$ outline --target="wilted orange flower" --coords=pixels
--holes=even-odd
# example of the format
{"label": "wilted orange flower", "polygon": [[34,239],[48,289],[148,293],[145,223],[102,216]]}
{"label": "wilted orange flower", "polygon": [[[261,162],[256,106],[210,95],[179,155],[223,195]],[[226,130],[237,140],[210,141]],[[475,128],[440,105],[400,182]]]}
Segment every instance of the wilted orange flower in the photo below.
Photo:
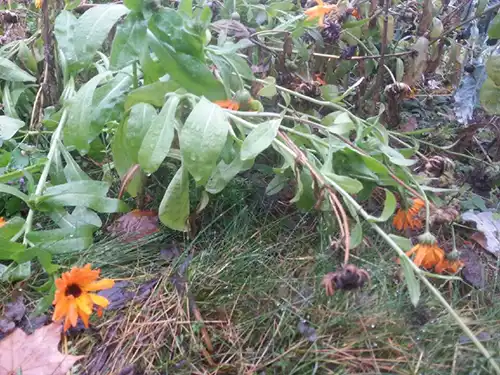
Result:
{"label": "wilted orange flower", "polygon": [[400,231],[408,229],[418,229],[422,228],[422,222],[418,215],[419,211],[425,206],[425,202],[418,198],[413,200],[412,206],[406,210],[399,208],[393,220],[393,224],[396,229]]}
{"label": "wilted orange flower", "polygon": [[0,228],[6,225],[6,222],[4,218],[2,217],[0,217]]}
{"label": "wilted orange flower", "polygon": [[235,111],[239,110],[240,106],[238,102],[237,101],[229,100],[223,100],[219,101],[215,101],[214,103],[218,105],[222,108],[228,109],[231,110],[235,110]]}
{"label": "wilted orange flower", "polygon": [[93,309],[94,304],[98,306],[98,314],[100,307],[104,308],[108,306],[109,302],[107,299],[92,292],[100,290],[112,288],[114,284],[114,280],[108,279],[98,280],[100,273],[100,269],[92,270],[90,264],[86,264],[83,268],[73,267],[70,272],[63,273],[61,278],[57,279],[55,282],[57,288],[53,304],[55,308],[52,319],[56,321],[65,317],[64,332],[71,326],[75,327],[79,316],[87,328],[88,326],[88,321]]}
{"label": "wilted orange flower", "polygon": [[418,237],[419,243],[405,254],[409,257],[415,254],[413,261],[417,266],[421,266],[426,269],[430,270],[431,269],[443,261],[445,255],[444,250],[440,248],[437,244],[435,237],[429,232],[425,232],[425,233]]}
{"label": "wilted orange flower", "polygon": [[448,254],[442,259],[442,261],[437,264],[435,268],[435,272],[439,274],[447,273],[452,274],[456,274],[465,264],[458,258],[459,254],[455,249],[454,251]]}
{"label": "wilted orange flower", "polygon": [[360,18],[361,20],[361,17],[358,10],[354,8],[351,13],[353,17],[354,15],[354,17],[359,20]]}
{"label": "wilted orange flower", "polygon": [[324,17],[330,13],[337,10],[337,6],[333,4],[324,4],[323,0],[316,0],[317,5],[304,11],[307,16],[307,20],[313,20],[318,18],[318,25],[323,28],[324,24]]}

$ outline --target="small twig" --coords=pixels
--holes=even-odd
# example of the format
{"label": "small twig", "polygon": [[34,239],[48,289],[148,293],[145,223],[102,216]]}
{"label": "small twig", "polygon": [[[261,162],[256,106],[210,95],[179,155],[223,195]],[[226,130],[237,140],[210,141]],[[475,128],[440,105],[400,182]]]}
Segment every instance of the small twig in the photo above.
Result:
{"label": "small twig", "polygon": [[390,54],[385,54],[384,56],[380,55],[370,55],[358,56],[354,56],[347,58],[342,57],[342,56],[326,54],[318,53],[313,53],[314,56],[319,57],[324,57],[332,59],[356,60],[360,60],[381,59],[387,57],[400,57],[414,54],[415,53],[412,49],[412,51],[408,51]]}

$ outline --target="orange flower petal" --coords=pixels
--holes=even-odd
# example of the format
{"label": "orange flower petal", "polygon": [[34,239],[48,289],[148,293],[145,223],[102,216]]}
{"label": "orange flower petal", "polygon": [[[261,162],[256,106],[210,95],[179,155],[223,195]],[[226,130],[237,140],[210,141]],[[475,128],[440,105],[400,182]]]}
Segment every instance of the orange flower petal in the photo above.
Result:
{"label": "orange flower petal", "polygon": [[79,315],[82,320],[83,323],[86,328],[90,327],[89,326],[89,317],[90,315],[83,312],[84,311],[79,311]]}
{"label": "orange flower petal", "polygon": [[101,279],[103,280],[96,281],[91,283],[83,288],[86,291],[95,291],[112,288],[114,285],[114,280],[110,279]]}
{"label": "orange flower petal", "polygon": [[66,299],[61,299],[55,306],[54,312],[52,318],[53,321],[57,321],[63,318],[67,314],[69,306]]}
{"label": "orange flower petal", "polygon": [[97,305],[105,308],[109,305],[109,301],[106,298],[93,293],[90,293],[88,294],[93,303]]}
{"label": "orange flower petal", "polygon": [[72,326],[75,327],[77,324],[78,317],[76,301],[70,301],[69,304],[68,313],[67,317],[69,320]]}
{"label": "orange flower petal", "polygon": [[78,310],[84,313],[85,314],[90,315],[92,312],[92,302],[88,296],[89,295],[83,294],[80,297],[76,298],[76,304],[78,308]]}

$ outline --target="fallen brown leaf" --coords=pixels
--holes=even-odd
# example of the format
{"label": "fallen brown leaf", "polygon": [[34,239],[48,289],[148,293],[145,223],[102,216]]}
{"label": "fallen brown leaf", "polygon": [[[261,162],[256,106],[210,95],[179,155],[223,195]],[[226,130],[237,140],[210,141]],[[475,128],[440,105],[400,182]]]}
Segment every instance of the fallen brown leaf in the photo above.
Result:
{"label": "fallen brown leaf", "polygon": [[74,363],[84,356],[80,356],[66,355],[59,352],[58,345],[61,337],[60,335],[62,326],[56,322],[38,329],[32,335],[26,335],[22,330],[18,328],[12,333],[0,342],[0,375],[10,375],[14,374],[31,375],[63,375],[70,370]]}
{"label": "fallen brown leaf", "polygon": [[159,229],[159,220],[156,212],[152,211],[134,210],[120,217],[106,229],[113,234],[122,237],[125,242],[131,242],[151,234],[156,233]]}

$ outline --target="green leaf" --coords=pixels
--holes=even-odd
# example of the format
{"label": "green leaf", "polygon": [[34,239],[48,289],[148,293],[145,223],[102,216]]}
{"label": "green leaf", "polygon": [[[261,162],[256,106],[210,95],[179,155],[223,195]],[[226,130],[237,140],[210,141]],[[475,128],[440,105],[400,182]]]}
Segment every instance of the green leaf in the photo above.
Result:
{"label": "green leaf", "polygon": [[69,228],[74,229],[81,226],[86,226],[91,225],[99,229],[102,225],[102,222],[99,216],[95,212],[83,207],[76,207],[70,215],[66,210],[62,208],[56,209],[49,213],[49,215],[56,225],[63,229],[67,229]]}
{"label": "green leaf", "polygon": [[499,39],[500,37],[500,13],[499,12],[491,22],[488,31],[488,37],[491,39]]}
{"label": "green leaf", "polygon": [[3,272],[1,276],[3,281],[10,282],[15,282],[27,279],[31,274],[31,262],[24,262],[26,263],[19,264],[15,266],[11,265]]}
{"label": "green leaf", "polygon": [[176,118],[176,111],[180,100],[178,96],[171,96],[166,102],[158,116],[153,119],[152,123],[144,137],[138,153],[138,161],[144,171],[148,173],[154,173],[160,166],[163,161],[167,156],[171,146],[174,137],[174,133]]}
{"label": "green leaf", "polygon": [[11,117],[0,115],[0,143],[10,139],[15,135],[17,131],[25,125],[23,121]]}
{"label": "green leaf", "polygon": [[81,180],[79,181],[71,182],[64,184],[49,187],[44,191],[43,196],[55,195],[69,193],[82,194],[87,193],[94,194],[100,196],[105,196],[108,191],[110,186],[107,182],[90,180]]}
{"label": "green leaf", "polygon": [[59,149],[66,163],[66,165],[63,170],[64,175],[67,182],[71,183],[72,182],[84,180],[91,180],[89,176],[84,172],[76,162],[71,155],[62,144]]}
{"label": "green leaf", "polygon": [[197,183],[201,185],[205,184],[215,167],[218,158],[225,144],[230,125],[222,109],[217,105],[212,103],[205,98],[201,98],[188,117],[181,129],[179,136],[180,147],[183,158],[183,162],[185,167],[193,177]]}
{"label": "green leaf", "polygon": [[264,122],[260,124],[254,129],[250,133],[246,138],[243,143],[241,147],[241,159],[246,160],[253,159],[259,154],[270,146],[272,142],[276,137],[282,119],[275,119]]}
{"label": "green leaf", "polygon": [[500,86],[500,55],[493,55],[488,58],[488,59],[486,63],[486,71],[489,79],[490,79],[494,82],[496,86]]}
{"label": "green leaf", "polygon": [[131,10],[138,12],[139,12],[142,10],[143,2],[145,0],[124,0],[124,5]]}
{"label": "green leaf", "polygon": [[[126,139],[127,122],[123,121],[118,128],[113,139],[111,144],[114,166],[120,177],[124,177],[133,165],[137,164],[137,155],[130,152]],[[135,175],[127,186],[127,191],[131,196],[136,197],[142,186],[142,172]]]}
{"label": "green leaf", "polygon": [[91,124],[89,132],[89,140],[91,141],[95,140],[102,131],[106,123],[110,121],[122,121],[124,115],[123,106],[127,92],[129,91],[132,84],[132,76],[126,72],[120,72],[110,81],[96,89],[93,97],[91,117]]}
{"label": "green leaf", "polygon": [[239,173],[246,170],[250,169],[253,165],[253,160],[242,161],[240,157],[236,156],[228,165],[223,159],[218,163],[216,168],[212,174],[205,187],[206,191],[212,194],[216,194],[222,191],[233,178]]}
{"label": "green leaf", "polygon": [[244,59],[240,56],[234,53],[232,54],[223,56],[227,59],[227,60],[231,62],[234,67],[239,75],[243,78],[248,80],[252,80],[256,79],[250,67],[245,59]]}
{"label": "green leaf", "polygon": [[89,143],[92,139],[91,130],[91,116],[93,109],[92,103],[95,91],[97,86],[101,81],[109,76],[109,71],[95,76],[81,87],[75,95],[69,100],[67,105],[68,115],[66,124],[63,131],[65,145],[71,147],[75,147],[82,155],[87,153],[89,149]]}
{"label": "green leaf", "polygon": [[13,260],[20,264],[25,264],[37,257],[42,266],[49,274],[53,273],[57,271],[59,267],[52,263],[52,257],[50,253],[43,249],[36,247],[32,247],[34,248],[29,248],[24,251],[17,254],[16,255]]}
{"label": "green leaf", "polygon": [[138,153],[144,138],[150,127],[152,122],[157,121],[157,114],[156,110],[152,105],[144,103],[139,103],[132,107],[126,124],[125,139],[129,154],[133,157],[134,164],[138,164]]}
{"label": "green leaf", "polygon": [[360,27],[364,25],[370,21],[370,18],[366,18],[359,20],[355,21],[347,22],[342,23],[342,28],[344,29],[348,29],[353,28]]}
{"label": "green leaf", "polygon": [[140,13],[133,12],[126,17],[124,23],[119,25],[116,32],[111,49],[110,64],[110,68],[116,70],[128,65],[133,62],[139,60],[139,57],[147,50],[148,46],[145,41],[147,30],[147,22],[142,17]]}
{"label": "green leaf", "polygon": [[29,201],[29,197],[25,194],[21,192],[15,188],[11,186],[1,183],[0,184],[0,193],[4,193],[16,196],[22,200],[27,203]]}
{"label": "green leaf", "polygon": [[161,202],[159,208],[159,217],[161,222],[166,226],[172,229],[180,231],[187,231],[187,220],[189,216],[189,184],[188,173],[182,165],[181,166],[170,182]]}
{"label": "green leaf", "polygon": [[308,169],[305,169],[301,171],[299,176],[297,176],[297,189],[296,193],[294,197],[290,202],[295,203],[298,208],[304,210],[311,210],[316,202],[316,199],[314,193],[314,181]]}
{"label": "green leaf", "polygon": [[126,14],[130,12],[128,8],[120,4],[106,4],[95,6],[86,11],[77,21],[75,32],[73,37],[76,55],[79,63],[83,64],[91,62],[97,51],[100,47],[117,21]]}
{"label": "green leaf", "polygon": [[20,253],[24,252],[26,249],[24,245],[19,243],[12,242],[4,238],[0,238],[0,260],[14,260],[16,256]]}
{"label": "green leaf", "polygon": [[430,36],[433,39],[435,39],[439,37],[442,33],[444,28],[443,29],[443,24],[441,20],[439,18],[435,17],[434,17],[432,21]]}
{"label": "green leaf", "polygon": [[488,113],[492,115],[496,115],[500,114],[500,86],[497,86],[491,78],[487,78],[483,84],[480,90],[480,102],[483,107]]}
{"label": "green leaf", "polygon": [[333,134],[348,135],[352,130],[356,129],[354,123],[346,112],[338,111],[329,114],[323,118],[322,123],[323,125],[328,126],[328,131]]}
{"label": "green leaf", "polygon": [[37,63],[35,57],[32,52],[26,44],[22,41],[20,41],[19,44],[19,48],[18,57],[21,62],[24,66],[27,69],[33,73],[36,74],[38,70]]}
{"label": "green leaf", "polygon": [[397,58],[396,61],[396,68],[395,77],[397,82],[401,82],[403,80],[404,74],[404,63],[402,59],[401,58]]}
{"label": "green leaf", "polygon": [[129,93],[125,102],[125,110],[129,109],[134,105],[138,103],[148,103],[157,107],[162,107],[165,102],[165,96],[167,93],[176,91],[180,87],[178,83],[172,80],[166,81],[158,81],[148,85],[143,86],[134,90]]}
{"label": "green leaf", "polygon": [[380,144],[380,149],[387,157],[388,155],[389,160],[393,163],[400,166],[410,166],[416,163],[416,160],[408,159],[407,159],[399,152],[391,147],[382,144],[381,146]]}
{"label": "green leaf", "polygon": [[405,237],[398,236],[393,234],[389,234],[389,236],[402,250],[407,251],[411,250],[411,249],[413,246],[411,241],[409,238]]}
{"label": "green leaf", "polygon": [[282,190],[285,186],[285,185],[288,180],[288,178],[282,174],[276,174],[273,178],[269,183],[267,187],[265,193],[270,196],[276,194]]}
{"label": "green leaf", "polygon": [[158,40],[152,33],[148,33],[148,38],[152,49],[169,75],[180,85],[187,90],[192,93],[199,96],[205,96],[212,101],[219,100],[224,100],[226,97],[225,89],[222,83],[216,79],[212,73],[205,64],[193,56],[175,51],[172,47]]}
{"label": "green leaf", "polygon": [[363,232],[361,223],[357,220],[356,223],[350,234],[350,249],[354,249],[355,248],[361,244],[363,240]]}
{"label": "green leaf", "polygon": [[262,88],[257,95],[270,98],[275,96],[277,93],[276,85],[276,81],[274,77],[268,77],[263,80],[266,82]]}
{"label": "green leaf", "polygon": [[1,228],[0,226],[0,238],[4,239],[9,240],[19,232],[20,232],[23,227],[25,223],[24,219],[18,216],[15,216],[7,221]]}
{"label": "green leaf", "polygon": [[14,82],[35,82],[36,78],[19,67],[14,63],[4,57],[0,57],[0,79],[2,80]]}
{"label": "green leaf", "polygon": [[397,204],[396,198],[395,197],[393,193],[386,189],[385,190],[386,194],[383,211],[381,215],[377,218],[370,215],[370,216],[367,220],[371,222],[384,222],[388,220],[393,214],[396,208]]}
{"label": "green leaf", "polygon": [[204,60],[204,44],[201,36],[189,31],[184,23],[184,19],[176,10],[168,8],[162,8],[153,15],[149,21],[148,27],[151,31],[161,42],[165,43],[176,52],[188,55],[194,57],[196,61],[203,62]]}
{"label": "green leaf", "polygon": [[2,100],[3,108],[4,115],[10,117],[10,118],[19,119],[19,117],[17,113],[15,108],[16,104],[12,99],[11,91],[10,90],[9,85],[7,82],[4,87]]}
{"label": "green leaf", "polygon": [[60,51],[63,55],[67,65],[70,66],[75,65],[78,61],[75,40],[75,32],[77,29],[77,18],[73,14],[73,13],[63,9],[56,18],[54,28],[54,32],[57,42]]}
{"label": "green leaf", "polygon": [[49,251],[52,254],[58,254],[76,252],[86,249],[93,243],[93,233],[97,228],[94,226],[87,226],[83,225],[75,228],[69,228],[29,232],[27,236],[28,240],[34,244],[40,249]]}
{"label": "green leaf", "polygon": [[421,295],[420,284],[416,277],[412,268],[410,264],[410,260],[406,257],[400,257],[400,259],[404,275],[405,281],[407,285],[410,296],[411,301],[414,306],[417,306]]}
{"label": "green leaf", "polygon": [[45,196],[39,198],[36,207],[43,212],[44,210],[49,211],[54,207],[75,206],[86,207],[98,212],[103,213],[126,212],[130,208],[122,201],[117,199],[109,198],[91,194],[77,193],[64,193],[64,194]]}
{"label": "green leaf", "polygon": [[191,0],[180,0],[180,2],[178,8],[179,12],[181,12],[189,16],[192,16],[192,11],[193,1]]}
{"label": "green leaf", "polygon": [[329,172],[325,172],[325,176],[326,176],[335,182],[343,189],[347,192],[352,194],[356,194],[357,193],[363,189],[363,185],[360,181],[350,177],[346,176],[339,175]]}

